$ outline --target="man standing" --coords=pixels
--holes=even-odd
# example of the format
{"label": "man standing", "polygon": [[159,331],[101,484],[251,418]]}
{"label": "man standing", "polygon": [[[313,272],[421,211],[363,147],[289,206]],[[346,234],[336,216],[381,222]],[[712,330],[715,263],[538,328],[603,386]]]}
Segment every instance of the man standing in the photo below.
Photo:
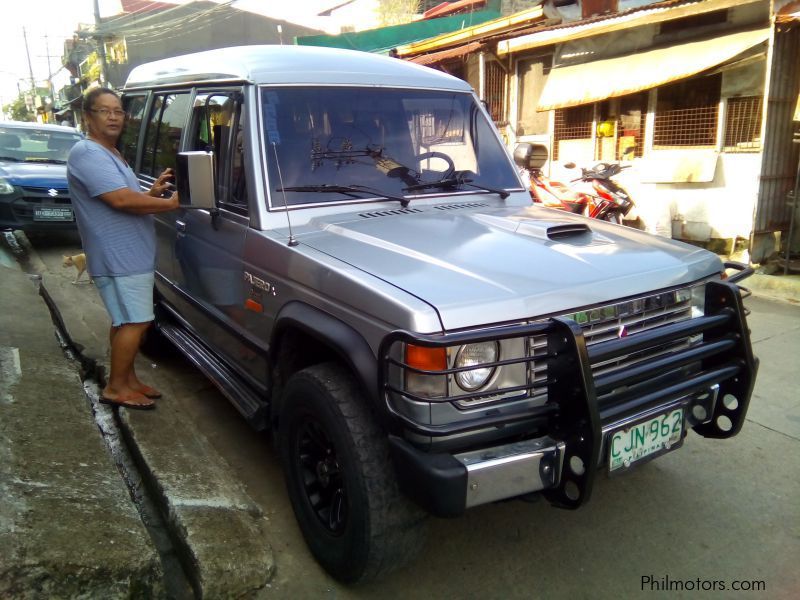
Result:
{"label": "man standing", "polygon": [[141,192],[137,178],[116,147],[124,126],[125,116],[118,94],[107,88],[96,88],[87,93],[83,101],[83,109],[88,137],[73,146],[67,164],[69,187],[79,232],[87,258],[88,270],[108,311],[112,321],[110,333],[111,355],[110,375],[101,396],[101,403],[139,409],[151,409],[161,394],[155,389],[142,383],[135,374],[134,363],[143,336],[153,319],[153,294],[155,259],[155,234],[152,214],[174,210],[178,207],[178,195],[176,191],[167,198],[161,196],[170,189],[171,169],[161,174],[147,193]]}

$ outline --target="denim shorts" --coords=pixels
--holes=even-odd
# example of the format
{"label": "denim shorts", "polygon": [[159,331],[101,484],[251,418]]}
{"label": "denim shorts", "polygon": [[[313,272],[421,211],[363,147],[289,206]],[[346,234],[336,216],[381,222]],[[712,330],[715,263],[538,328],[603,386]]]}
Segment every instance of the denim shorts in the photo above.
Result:
{"label": "denim shorts", "polygon": [[153,302],[154,274],[150,273],[122,276],[97,276],[93,277],[95,285],[110,316],[114,327],[130,323],[142,323],[154,321]]}

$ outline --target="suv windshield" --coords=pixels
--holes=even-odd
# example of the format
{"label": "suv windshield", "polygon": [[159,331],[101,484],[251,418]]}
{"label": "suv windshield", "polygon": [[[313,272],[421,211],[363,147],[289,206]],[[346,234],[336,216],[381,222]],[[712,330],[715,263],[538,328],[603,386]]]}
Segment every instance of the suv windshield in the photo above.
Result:
{"label": "suv windshield", "polygon": [[520,189],[518,178],[491,125],[468,93],[428,90],[316,86],[302,87],[261,88],[261,99],[263,135],[269,172],[271,202],[273,206],[282,206],[284,192],[287,204],[351,201],[355,198],[388,197],[396,198],[447,191],[476,192]]}
{"label": "suv windshield", "polygon": [[35,128],[9,127],[0,127],[0,160],[27,162],[37,162],[66,163],[71,148],[82,136],[78,133],[62,132]]}

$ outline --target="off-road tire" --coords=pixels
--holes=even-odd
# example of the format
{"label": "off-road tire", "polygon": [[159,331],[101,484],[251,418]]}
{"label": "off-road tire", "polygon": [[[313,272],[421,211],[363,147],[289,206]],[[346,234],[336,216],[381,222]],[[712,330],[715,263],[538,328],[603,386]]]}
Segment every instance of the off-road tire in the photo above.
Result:
{"label": "off-road tire", "polygon": [[[400,493],[394,475],[385,435],[376,424],[353,378],[345,369],[334,363],[326,363],[302,369],[290,378],[284,391],[279,430],[279,443],[288,493],[301,530],[312,553],[320,564],[335,578],[346,583],[365,582],[379,577],[407,563],[423,547],[425,534],[425,513]],[[335,498],[328,513],[328,523],[324,521],[321,498],[328,495]],[[318,460],[320,454],[330,458]],[[314,448],[327,448],[317,453]]]}

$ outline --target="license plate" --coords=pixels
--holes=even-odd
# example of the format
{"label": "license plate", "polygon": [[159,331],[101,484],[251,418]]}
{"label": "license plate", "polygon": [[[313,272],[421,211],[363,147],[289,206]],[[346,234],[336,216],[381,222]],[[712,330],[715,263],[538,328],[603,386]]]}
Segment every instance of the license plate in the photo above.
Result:
{"label": "license plate", "polygon": [[58,207],[43,206],[34,208],[34,221],[71,221],[74,219],[73,212],[71,207]]}
{"label": "license plate", "polygon": [[608,439],[609,455],[609,472],[630,467],[635,463],[648,457],[674,449],[682,441],[683,427],[683,410],[679,408],[611,433]]}

